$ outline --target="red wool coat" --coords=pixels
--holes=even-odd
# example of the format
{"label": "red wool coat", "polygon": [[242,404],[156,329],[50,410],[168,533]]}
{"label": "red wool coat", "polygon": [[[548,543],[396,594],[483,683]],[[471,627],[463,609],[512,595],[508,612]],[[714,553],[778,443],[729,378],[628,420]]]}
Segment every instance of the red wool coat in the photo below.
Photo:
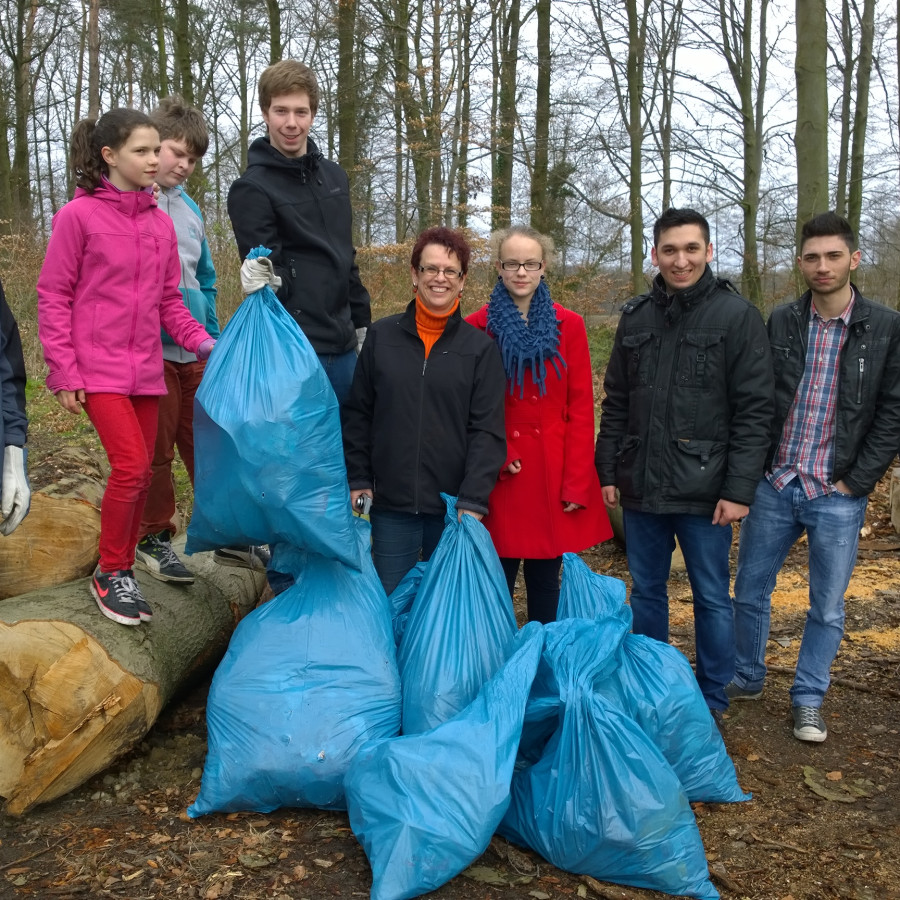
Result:
{"label": "red wool coat", "polygon": [[[611,538],[612,534],[594,462],[594,415],[593,382],[586,330],[581,316],[554,303],[555,314],[560,322],[560,354],[567,363],[560,378],[550,363],[545,378],[546,393],[541,397],[528,368],[525,373],[522,399],[517,387],[511,396],[507,387],[505,404],[507,460],[489,500],[490,513],[483,519],[500,557],[539,559],[553,558],[565,552],[578,552]],[[487,304],[466,318],[472,325],[487,331]],[[505,470],[507,464],[520,459],[522,470],[514,475]],[[586,507],[567,514],[562,511],[568,501]]]}

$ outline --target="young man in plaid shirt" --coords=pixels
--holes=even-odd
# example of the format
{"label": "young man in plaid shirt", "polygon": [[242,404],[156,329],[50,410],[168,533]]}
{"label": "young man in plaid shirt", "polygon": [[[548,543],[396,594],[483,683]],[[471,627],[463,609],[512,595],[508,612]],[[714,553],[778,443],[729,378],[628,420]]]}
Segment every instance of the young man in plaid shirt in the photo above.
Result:
{"label": "young man in plaid shirt", "polygon": [[828,735],[820,710],[830,681],[830,669],[843,635],[845,593],[854,567],[869,494],[893,460],[900,445],[900,314],[862,296],[849,279],[861,259],[850,223],[832,212],[816,216],[803,226],[798,267],[809,289],[801,298],[774,310],[767,324],[775,373],[776,409],[766,470],[742,529],[734,600],[737,652],[735,677],[725,690],[730,700],[752,700],[761,697],[766,670],[764,658],[769,629],[771,596],[779,572],[792,545],[806,530],[809,556],[809,606],[791,696],[795,738],[821,743]]}

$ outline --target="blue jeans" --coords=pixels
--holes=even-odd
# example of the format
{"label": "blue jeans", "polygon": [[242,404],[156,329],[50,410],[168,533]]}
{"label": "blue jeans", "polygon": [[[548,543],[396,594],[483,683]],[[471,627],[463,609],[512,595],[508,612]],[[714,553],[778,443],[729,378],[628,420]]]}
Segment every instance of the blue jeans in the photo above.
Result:
{"label": "blue jeans", "polygon": [[316,354],[331,384],[340,405],[344,403],[349,392],[355,369],[357,357],[356,349],[342,354]]}
{"label": "blue jeans", "polygon": [[623,516],[628,564],[632,579],[630,600],[633,616],[633,631],[667,643],[669,632],[669,618],[667,585],[676,536],[681,547],[693,595],[696,657],[696,679],[710,709],[727,709],[729,703],[723,691],[734,675],[734,624],[730,590],[729,556],[732,539],[732,526],[712,525],[711,516],[687,514],[656,514],[624,509]]}
{"label": "blue jeans", "polygon": [[735,682],[739,687],[761,691],[767,670],[764,658],[770,625],[771,597],[778,574],[791,547],[803,531],[807,532],[809,567],[809,608],[802,638],[794,682],[790,692],[792,705],[820,707],[830,682],[830,668],[843,637],[844,597],[856,560],[860,530],[864,523],[867,498],[843,495],[836,492],[809,500],[796,478],[779,493],[765,478],[759,483],[751,511],[741,528],[739,556],[735,585],[734,612],[737,646]]}
{"label": "blue jeans", "polygon": [[[357,354],[354,349],[342,354],[316,354],[331,384],[340,406],[344,402],[349,392],[355,369]],[[276,596],[291,587],[295,583],[292,574],[276,571],[270,564],[267,568],[267,577],[270,587]]]}
{"label": "blue jeans", "polygon": [[429,560],[439,541],[444,528],[445,516],[378,510],[373,508],[370,514],[372,529],[373,562],[386,594],[390,594],[408,571],[419,562],[420,552],[422,560]]}

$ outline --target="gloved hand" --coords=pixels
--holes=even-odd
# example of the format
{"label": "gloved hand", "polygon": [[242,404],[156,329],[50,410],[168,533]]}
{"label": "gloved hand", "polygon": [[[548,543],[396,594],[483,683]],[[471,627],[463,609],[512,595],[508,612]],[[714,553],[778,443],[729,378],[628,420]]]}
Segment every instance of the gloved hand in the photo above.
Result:
{"label": "gloved hand", "polygon": [[4,449],[2,480],[2,492],[0,492],[0,533],[7,536],[15,530],[25,517],[29,509],[31,492],[26,472],[27,449],[8,444]]}
{"label": "gloved hand", "polygon": [[216,340],[212,338],[206,338],[199,346],[196,352],[198,360],[203,361],[208,359],[216,342]]}
{"label": "gloved hand", "polygon": [[274,290],[280,287],[282,283],[281,278],[275,275],[272,260],[268,257],[258,257],[253,259],[245,259],[241,266],[240,275],[243,292],[245,296],[259,290],[268,285]]}
{"label": "gloved hand", "polygon": [[360,354],[366,337],[367,331],[367,327],[355,328],[357,340],[357,355]]}

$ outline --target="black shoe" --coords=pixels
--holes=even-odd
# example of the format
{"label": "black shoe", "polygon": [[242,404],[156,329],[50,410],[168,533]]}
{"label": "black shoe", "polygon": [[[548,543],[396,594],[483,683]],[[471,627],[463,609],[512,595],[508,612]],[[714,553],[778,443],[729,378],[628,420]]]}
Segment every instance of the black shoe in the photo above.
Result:
{"label": "black shoe", "polygon": [[139,542],[135,550],[135,567],[146,572],[156,579],[165,582],[183,583],[188,584],[194,582],[194,576],[184,565],[172,549],[170,541],[170,533],[166,530],[156,534],[149,534]]}
{"label": "black shoe", "polygon": [[246,546],[221,548],[214,551],[213,559],[215,563],[225,566],[251,569],[256,571],[265,572],[272,556],[267,546],[261,545],[250,545]]}
{"label": "black shoe", "polygon": [[794,723],[793,734],[799,740],[810,742],[824,742],[827,737],[827,728],[818,708],[807,706],[794,706],[792,710]]}
{"label": "black shoe", "polygon": [[141,624],[142,618],[137,598],[146,604],[131,570],[118,570],[107,573],[101,572],[98,565],[91,582],[91,591],[102,613],[110,619],[120,624],[131,626]]}
{"label": "black shoe", "polygon": [[761,698],[763,691],[762,687],[758,690],[749,689],[741,687],[732,680],[724,689],[726,697],[730,700],[757,700]]}
{"label": "black shoe", "polygon": [[724,710],[710,708],[710,714],[716,726],[720,732],[723,732],[724,726]]}

